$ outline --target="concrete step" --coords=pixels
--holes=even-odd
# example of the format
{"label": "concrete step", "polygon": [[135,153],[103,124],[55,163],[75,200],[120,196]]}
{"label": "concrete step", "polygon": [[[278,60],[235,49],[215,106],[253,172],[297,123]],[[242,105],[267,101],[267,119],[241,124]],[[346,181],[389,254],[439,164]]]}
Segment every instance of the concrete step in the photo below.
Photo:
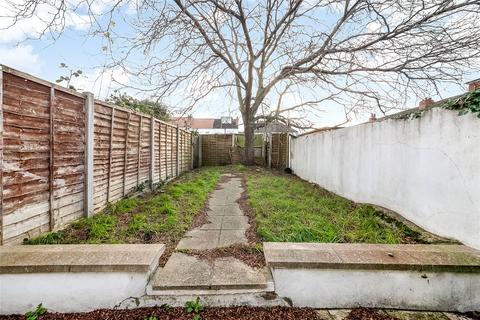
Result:
{"label": "concrete step", "polygon": [[165,294],[166,290],[174,294],[179,292],[186,293],[194,291],[208,292],[211,289],[217,292],[223,291],[227,292],[231,291],[240,292],[266,292],[274,290],[272,277],[269,268],[255,269],[232,257],[220,258],[210,261],[202,260],[194,256],[182,253],[174,253],[167,262],[164,268],[159,268],[151,280],[147,289],[150,294]]}

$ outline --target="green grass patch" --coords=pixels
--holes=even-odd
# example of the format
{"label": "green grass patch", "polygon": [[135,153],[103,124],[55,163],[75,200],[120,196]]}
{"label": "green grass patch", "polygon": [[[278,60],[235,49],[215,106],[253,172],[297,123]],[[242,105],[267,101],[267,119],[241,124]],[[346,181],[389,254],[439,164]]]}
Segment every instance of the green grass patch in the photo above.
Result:
{"label": "green grass patch", "polygon": [[62,244],[85,243],[131,243],[176,241],[180,239],[192,223],[194,217],[204,206],[210,193],[214,190],[219,180],[220,172],[219,168],[206,168],[189,172],[161,189],[141,197],[125,198],[113,204],[109,204],[103,211],[89,218],[81,218],[62,231],[48,233],[36,238],[24,240],[24,244]]}
{"label": "green grass patch", "polygon": [[368,205],[360,205],[311,184],[292,175],[284,175],[265,170],[258,172],[249,169],[247,176],[247,188],[249,199],[249,203],[257,219],[257,232],[266,241],[291,242],[320,242],[333,243],[337,242],[352,243],[387,243],[391,244],[424,242],[418,232],[414,231],[399,221],[388,219],[380,212]]}

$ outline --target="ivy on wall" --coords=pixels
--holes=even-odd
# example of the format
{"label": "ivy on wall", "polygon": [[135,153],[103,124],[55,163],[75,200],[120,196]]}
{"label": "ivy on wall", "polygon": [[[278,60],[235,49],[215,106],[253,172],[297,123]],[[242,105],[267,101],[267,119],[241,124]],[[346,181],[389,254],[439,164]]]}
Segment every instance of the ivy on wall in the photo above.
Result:
{"label": "ivy on wall", "polygon": [[[480,88],[475,90],[455,99],[451,99],[439,107],[450,110],[458,111],[458,115],[461,116],[471,113],[476,114],[477,118],[480,118]],[[427,109],[425,110],[417,110],[407,113],[401,114],[397,116],[393,116],[392,119],[411,120],[420,118]]]}
{"label": "ivy on wall", "polygon": [[450,100],[444,105],[442,107],[449,110],[458,110],[458,115],[460,116],[465,115],[471,112],[471,113],[475,114],[476,112],[478,118],[480,118],[480,89],[477,89],[455,100]]}

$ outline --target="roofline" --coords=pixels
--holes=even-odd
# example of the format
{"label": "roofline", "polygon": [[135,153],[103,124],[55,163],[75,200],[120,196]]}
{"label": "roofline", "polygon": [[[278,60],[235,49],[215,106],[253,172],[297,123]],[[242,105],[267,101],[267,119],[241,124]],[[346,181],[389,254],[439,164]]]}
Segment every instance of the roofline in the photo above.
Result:
{"label": "roofline", "polygon": [[466,84],[472,84],[470,83],[480,82],[480,78],[479,78],[466,82]]}
{"label": "roofline", "polygon": [[[360,123],[347,127],[330,127],[317,129],[312,131],[301,134],[296,137],[304,136],[317,133],[321,133],[332,130],[339,129],[344,129],[380,122],[391,119],[398,119],[400,116],[409,114],[416,111],[420,111],[419,107],[416,107],[404,110],[379,118],[374,121],[368,121]],[[447,102],[451,100],[457,99],[466,95],[468,92],[464,93],[436,101],[421,111],[425,111],[441,107]]]}

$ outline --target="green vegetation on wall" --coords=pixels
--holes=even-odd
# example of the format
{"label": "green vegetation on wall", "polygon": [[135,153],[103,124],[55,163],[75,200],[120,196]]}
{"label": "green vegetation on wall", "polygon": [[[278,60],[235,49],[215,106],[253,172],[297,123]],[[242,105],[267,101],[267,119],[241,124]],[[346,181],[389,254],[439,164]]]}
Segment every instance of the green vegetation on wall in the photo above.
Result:
{"label": "green vegetation on wall", "polygon": [[454,110],[458,111],[459,116],[465,115],[471,112],[471,113],[475,114],[476,112],[478,118],[480,118],[480,89],[477,89],[459,98],[454,100],[450,100],[444,105],[442,107],[449,110]]}
{"label": "green vegetation on wall", "polygon": [[153,101],[148,99],[140,100],[134,98],[124,93],[123,94],[113,95],[110,96],[107,101],[116,105],[136,111],[150,115],[160,120],[166,121],[170,121],[171,115],[168,106],[158,101]]}

